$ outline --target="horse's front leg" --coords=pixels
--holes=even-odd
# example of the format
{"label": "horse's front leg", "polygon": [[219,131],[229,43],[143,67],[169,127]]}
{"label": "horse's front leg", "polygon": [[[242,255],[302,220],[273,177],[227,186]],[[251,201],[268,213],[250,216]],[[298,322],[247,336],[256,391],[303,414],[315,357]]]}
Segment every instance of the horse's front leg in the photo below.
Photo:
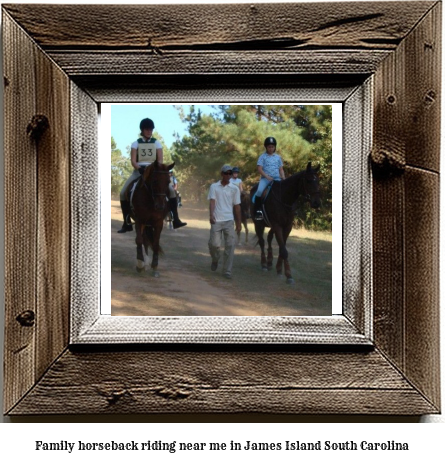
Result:
{"label": "horse's front leg", "polygon": [[287,230],[277,229],[276,232],[276,238],[279,245],[279,258],[277,262],[276,269],[278,275],[282,275],[282,265],[284,262],[284,269],[285,275],[287,279],[286,283],[290,284],[294,283],[291,273],[290,266],[288,260],[288,252],[286,246],[286,240],[289,234],[290,230],[286,229]]}
{"label": "horse's front leg", "polygon": [[161,222],[158,222],[153,231],[153,255],[151,265],[152,271],[152,275],[155,277],[159,277],[160,275],[159,271],[157,270],[158,266],[158,262],[160,246],[160,237],[163,226],[162,220]]}
{"label": "horse's front leg", "polygon": [[261,266],[263,271],[267,271],[267,265],[265,252],[264,247],[265,249],[265,243],[263,235],[264,233],[264,226],[256,224],[255,223],[255,228],[256,234],[258,238],[258,243],[261,249]]}
{"label": "horse's front leg", "polygon": [[136,270],[140,273],[145,270],[145,264],[143,252],[143,232],[144,226],[136,222],[135,226],[136,232],[136,241],[135,239],[137,250],[137,263]]}
{"label": "horse's front leg", "polygon": [[267,254],[267,267],[269,272],[272,268],[273,264],[273,255],[272,242],[274,235],[274,231],[270,228],[267,238],[268,245]]}
{"label": "horse's front leg", "polygon": [[283,242],[285,253],[283,254],[284,268],[285,275],[287,279],[286,281],[288,284],[292,284],[295,282],[291,274],[290,263],[289,265],[288,256],[288,252],[286,248],[286,245],[287,239],[292,229],[292,223],[290,226],[286,227],[283,231]]}
{"label": "horse's front leg", "polygon": [[245,235],[245,243],[248,244],[248,227],[247,220],[244,221]]}

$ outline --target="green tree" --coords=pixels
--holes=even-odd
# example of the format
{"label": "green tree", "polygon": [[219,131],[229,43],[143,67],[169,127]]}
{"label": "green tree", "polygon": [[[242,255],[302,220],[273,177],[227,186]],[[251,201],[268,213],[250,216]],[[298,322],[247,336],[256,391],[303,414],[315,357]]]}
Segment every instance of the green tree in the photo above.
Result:
{"label": "green tree", "polygon": [[332,115],[331,106],[323,105],[221,105],[213,107],[215,111],[212,115],[203,115],[192,106],[186,115],[182,106],[177,107],[183,122],[187,124],[188,134],[181,138],[177,136],[172,148],[172,156],[177,164],[182,194],[192,199],[204,199],[211,183],[220,178],[219,170],[224,163],[239,166],[245,188],[248,189],[258,181],[257,162],[259,155],[264,152],[264,141],[267,136],[274,136],[277,140],[277,152],[282,156],[286,175],[292,174],[304,169],[310,160],[314,166],[320,165],[321,192],[324,200],[322,211],[317,212],[313,211],[307,212],[303,205],[300,210],[301,223],[308,227],[320,229],[329,229],[331,222],[330,214],[332,193],[331,183],[332,173]]}
{"label": "green tree", "polygon": [[117,149],[115,140],[111,136],[111,195],[114,196],[118,195],[122,187],[126,180],[130,175],[132,171],[131,164],[129,158],[122,155],[121,150]]}

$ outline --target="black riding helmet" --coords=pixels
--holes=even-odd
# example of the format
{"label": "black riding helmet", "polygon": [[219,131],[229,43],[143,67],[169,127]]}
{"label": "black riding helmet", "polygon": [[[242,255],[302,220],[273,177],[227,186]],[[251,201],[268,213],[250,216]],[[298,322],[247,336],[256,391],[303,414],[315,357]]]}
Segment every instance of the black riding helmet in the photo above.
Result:
{"label": "black riding helmet", "polygon": [[155,128],[154,123],[151,119],[147,118],[144,118],[140,123],[140,130],[142,133],[143,129],[149,129],[153,130]]}
{"label": "black riding helmet", "polygon": [[239,173],[240,171],[241,170],[237,167],[233,167],[232,172],[234,172],[235,174],[235,172]]}
{"label": "black riding helmet", "polygon": [[276,139],[273,137],[267,137],[264,142],[264,146],[273,145],[276,147],[277,145]]}

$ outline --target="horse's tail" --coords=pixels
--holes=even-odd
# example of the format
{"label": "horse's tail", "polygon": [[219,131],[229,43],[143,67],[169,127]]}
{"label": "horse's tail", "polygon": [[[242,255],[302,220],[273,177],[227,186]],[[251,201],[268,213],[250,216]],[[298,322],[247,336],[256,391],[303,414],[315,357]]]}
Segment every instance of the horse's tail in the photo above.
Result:
{"label": "horse's tail", "polygon": [[[146,226],[144,230],[144,245],[146,254],[148,255],[148,251],[149,247],[153,251],[154,235],[154,230],[152,226]],[[159,255],[164,255],[164,252],[161,246],[159,244]]]}

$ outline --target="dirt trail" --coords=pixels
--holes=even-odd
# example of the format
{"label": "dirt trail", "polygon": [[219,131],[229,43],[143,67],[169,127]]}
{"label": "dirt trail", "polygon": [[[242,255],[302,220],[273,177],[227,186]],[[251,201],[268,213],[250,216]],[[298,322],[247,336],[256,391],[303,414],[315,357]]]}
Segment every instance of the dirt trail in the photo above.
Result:
{"label": "dirt trail", "polygon": [[165,226],[161,236],[161,244],[165,253],[159,260],[160,278],[152,277],[150,271],[140,274],[135,271],[136,261],[135,233],[116,234],[122,223],[119,202],[111,201],[111,306],[112,315],[143,316],[198,316],[311,315],[318,316],[331,314],[330,259],[331,244],[328,237],[297,239],[298,232],[290,237],[289,246],[292,262],[297,261],[297,248],[306,248],[306,254],[315,255],[312,259],[319,269],[313,270],[320,284],[308,286],[306,272],[303,272],[303,279],[295,272],[296,284],[290,286],[277,277],[275,271],[266,273],[262,272],[259,265],[259,248],[255,247],[254,226],[249,223],[249,242],[244,244],[244,231],[242,235],[243,244],[236,248],[232,280],[224,279],[219,268],[215,273],[210,270],[210,258],[207,245],[209,234],[208,209],[204,206],[185,206],[179,210],[181,219],[189,224],[178,230],[171,230]]}

